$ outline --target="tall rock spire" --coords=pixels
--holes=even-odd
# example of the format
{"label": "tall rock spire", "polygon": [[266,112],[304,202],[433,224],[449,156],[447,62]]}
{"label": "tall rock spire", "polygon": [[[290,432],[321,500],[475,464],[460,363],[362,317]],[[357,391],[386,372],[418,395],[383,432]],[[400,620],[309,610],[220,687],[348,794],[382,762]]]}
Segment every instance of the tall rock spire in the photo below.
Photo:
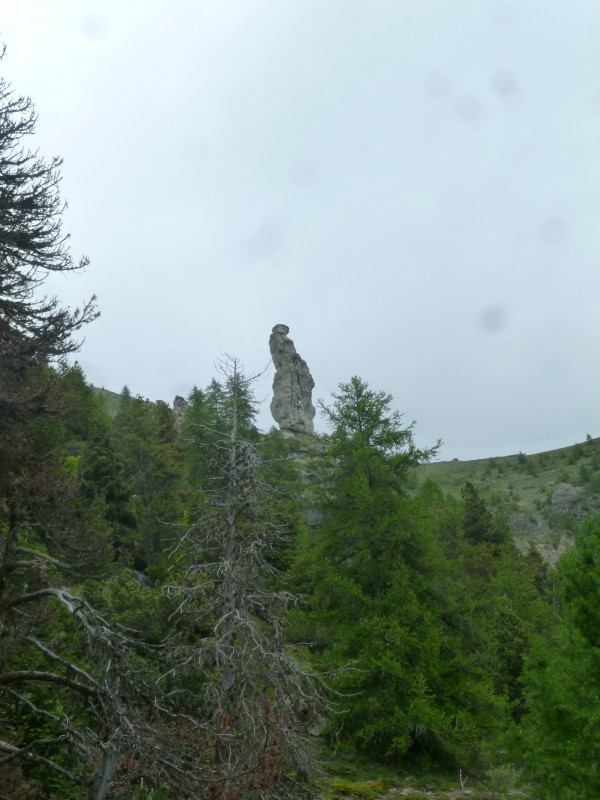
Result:
{"label": "tall rock spire", "polygon": [[278,324],[273,327],[269,342],[270,350],[276,371],[273,382],[273,397],[270,408],[273,417],[285,435],[297,435],[314,431],[313,419],[315,415],[315,409],[312,403],[312,390],[315,384],[306,363],[296,351],[293,341],[288,337],[289,327],[283,324]]}

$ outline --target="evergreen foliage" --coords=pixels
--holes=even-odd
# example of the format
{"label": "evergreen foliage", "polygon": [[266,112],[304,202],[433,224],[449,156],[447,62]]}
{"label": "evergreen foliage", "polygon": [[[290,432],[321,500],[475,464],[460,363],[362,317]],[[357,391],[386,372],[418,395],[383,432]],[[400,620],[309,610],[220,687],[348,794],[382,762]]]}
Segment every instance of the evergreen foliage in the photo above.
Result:
{"label": "evergreen foliage", "polygon": [[527,713],[516,736],[516,748],[539,797],[549,800],[592,800],[600,795],[600,761],[598,757],[598,744],[600,740],[600,624],[598,599],[600,595],[600,519],[596,518],[589,521],[576,549],[564,554],[557,571],[560,582],[560,617],[556,619],[553,635],[538,638],[528,659],[525,675]]}
{"label": "evergreen foliage", "polygon": [[462,519],[462,527],[465,538],[472,544],[489,544],[500,545],[505,543],[509,540],[508,530],[494,520],[490,511],[480,496],[477,488],[470,482],[466,482],[461,491],[464,504]]}
{"label": "evergreen foliage", "polygon": [[483,721],[498,711],[490,687],[463,646],[458,606],[453,594],[453,576],[432,533],[423,499],[412,500],[405,491],[408,473],[433,454],[436,449],[420,450],[413,445],[412,426],[403,427],[399,413],[391,411],[391,396],[373,391],[359,377],[341,385],[332,405],[320,404],[333,430],[322,440],[324,485],[321,492],[322,524],[303,537],[293,577],[309,597],[305,614],[297,616],[297,636],[311,636],[313,649],[327,668],[341,670],[334,686],[340,693],[340,737],[376,759],[415,761],[448,766],[474,764],[480,756],[478,741],[489,724]]}
{"label": "evergreen foliage", "polygon": [[153,404],[138,396],[133,398],[127,393],[123,393],[119,410],[114,421],[116,455],[123,466],[121,490],[123,501],[125,491],[131,492],[131,507],[136,521],[128,520],[130,532],[136,531],[135,536],[121,543],[126,548],[134,566],[139,570],[156,569],[164,562],[164,552],[174,545],[174,534],[170,526],[178,522],[182,514],[181,493],[183,486],[183,460],[177,441],[174,416],[168,406],[161,402]]}

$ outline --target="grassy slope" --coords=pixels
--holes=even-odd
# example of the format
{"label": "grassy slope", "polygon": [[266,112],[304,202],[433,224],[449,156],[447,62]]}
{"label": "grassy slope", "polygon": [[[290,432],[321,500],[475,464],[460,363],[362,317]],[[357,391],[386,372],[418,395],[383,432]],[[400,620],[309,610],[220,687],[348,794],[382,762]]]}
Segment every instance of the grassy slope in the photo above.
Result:
{"label": "grassy slope", "polygon": [[[495,511],[505,516],[520,542],[534,541],[549,561],[553,562],[575,530],[583,515],[600,512],[600,439],[590,439],[584,443],[533,455],[522,454],[462,462],[458,460],[432,463],[422,466],[412,480],[413,486],[428,478],[434,480],[446,494],[458,499],[463,485],[469,481],[477,486],[481,495]],[[561,484],[567,484],[574,487],[580,499],[567,509],[559,502],[556,489]]]}
{"label": "grassy slope", "polygon": [[117,414],[119,402],[120,394],[102,388],[92,387],[97,396],[100,398],[108,414],[112,419]]}

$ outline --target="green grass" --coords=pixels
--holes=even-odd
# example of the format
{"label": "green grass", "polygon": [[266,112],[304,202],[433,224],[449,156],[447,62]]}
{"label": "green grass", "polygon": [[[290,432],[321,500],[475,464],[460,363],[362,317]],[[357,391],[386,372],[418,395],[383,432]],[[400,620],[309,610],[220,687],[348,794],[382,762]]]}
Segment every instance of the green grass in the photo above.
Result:
{"label": "green grass", "polygon": [[351,757],[336,756],[325,762],[325,776],[319,781],[318,796],[322,800],[391,800],[397,796],[407,800],[456,800],[461,797],[467,797],[471,800],[506,800],[517,797],[527,800],[528,794],[519,784],[519,772],[510,763],[494,767],[482,776],[423,774],[411,774],[370,762],[355,755]]}

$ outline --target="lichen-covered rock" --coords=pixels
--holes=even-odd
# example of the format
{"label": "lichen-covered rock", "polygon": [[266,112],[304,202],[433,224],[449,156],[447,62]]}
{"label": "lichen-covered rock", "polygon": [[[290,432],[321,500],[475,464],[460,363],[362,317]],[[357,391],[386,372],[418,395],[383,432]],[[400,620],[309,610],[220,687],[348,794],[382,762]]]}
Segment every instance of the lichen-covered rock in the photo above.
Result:
{"label": "lichen-covered rock", "polygon": [[313,421],[315,414],[315,409],[312,403],[312,392],[314,381],[306,363],[296,351],[293,341],[288,337],[289,327],[283,324],[278,324],[273,327],[269,342],[270,349],[276,372],[273,383],[273,397],[270,408],[273,417],[284,434],[297,435],[314,431]]}

